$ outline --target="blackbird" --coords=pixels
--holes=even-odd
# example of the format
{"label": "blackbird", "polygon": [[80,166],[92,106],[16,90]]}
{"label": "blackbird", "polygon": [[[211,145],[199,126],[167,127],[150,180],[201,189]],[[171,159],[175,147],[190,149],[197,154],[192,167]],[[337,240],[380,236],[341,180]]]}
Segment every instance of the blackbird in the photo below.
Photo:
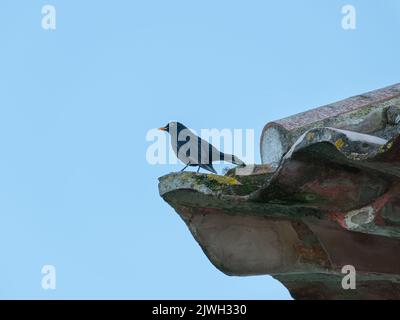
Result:
{"label": "blackbird", "polygon": [[237,157],[233,155],[221,152],[218,150],[211,144],[197,136],[181,123],[173,121],[169,123],[165,126],[158,129],[167,132],[171,135],[171,142],[173,150],[179,160],[181,160],[186,166],[180,171],[184,171],[189,166],[198,166],[197,173],[202,168],[216,174],[217,173],[212,164],[214,161],[223,161],[232,163],[241,166],[245,166],[245,163]]}

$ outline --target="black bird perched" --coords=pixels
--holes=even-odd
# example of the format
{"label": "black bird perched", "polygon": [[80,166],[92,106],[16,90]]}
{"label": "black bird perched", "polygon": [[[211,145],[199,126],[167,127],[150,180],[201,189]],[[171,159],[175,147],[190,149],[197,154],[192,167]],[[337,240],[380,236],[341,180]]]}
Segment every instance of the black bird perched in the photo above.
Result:
{"label": "black bird perched", "polygon": [[181,123],[173,121],[169,123],[164,127],[158,129],[167,132],[171,135],[171,142],[173,150],[179,160],[181,160],[186,166],[180,171],[184,171],[189,166],[198,166],[197,173],[202,168],[216,174],[217,173],[212,164],[213,162],[221,160],[245,167],[245,163],[237,157],[233,155],[221,152],[212,145],[206,141],[197,136]]}

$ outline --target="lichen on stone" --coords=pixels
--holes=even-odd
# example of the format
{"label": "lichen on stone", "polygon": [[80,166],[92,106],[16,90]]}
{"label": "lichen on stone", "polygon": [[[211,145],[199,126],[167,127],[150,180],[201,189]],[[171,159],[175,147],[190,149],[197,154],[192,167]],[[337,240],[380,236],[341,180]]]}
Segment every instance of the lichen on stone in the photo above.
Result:
{"label": "lichen on stone", "polygon": [[216,175],[212,174],[208,174],[207,177],[209,180],[217,183],[221,185],[240,185],[240,182],[236,179],[232,177]]}

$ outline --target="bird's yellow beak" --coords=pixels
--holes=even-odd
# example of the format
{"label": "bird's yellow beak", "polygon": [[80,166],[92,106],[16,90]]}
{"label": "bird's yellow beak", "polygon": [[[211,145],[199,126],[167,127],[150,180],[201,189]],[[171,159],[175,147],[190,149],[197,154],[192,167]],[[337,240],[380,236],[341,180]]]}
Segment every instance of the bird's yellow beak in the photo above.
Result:
{"label": "bird's yellow beak", "polygon": [[159,129],[157,130],[166,131],[168,130],[164,127],[160,127],[161,128],[157,128]]}

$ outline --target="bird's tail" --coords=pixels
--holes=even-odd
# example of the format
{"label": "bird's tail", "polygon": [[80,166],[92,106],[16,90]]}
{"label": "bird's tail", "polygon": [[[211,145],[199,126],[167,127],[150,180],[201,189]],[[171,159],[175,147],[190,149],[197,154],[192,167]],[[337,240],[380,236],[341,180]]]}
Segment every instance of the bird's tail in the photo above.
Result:
{"label": "bird's tail", "polygon": [[220,155],[220,160],[226,161],[239,166],[246,166],[246,164],[240,159],[236,156],[234,155],[221,152]]}

